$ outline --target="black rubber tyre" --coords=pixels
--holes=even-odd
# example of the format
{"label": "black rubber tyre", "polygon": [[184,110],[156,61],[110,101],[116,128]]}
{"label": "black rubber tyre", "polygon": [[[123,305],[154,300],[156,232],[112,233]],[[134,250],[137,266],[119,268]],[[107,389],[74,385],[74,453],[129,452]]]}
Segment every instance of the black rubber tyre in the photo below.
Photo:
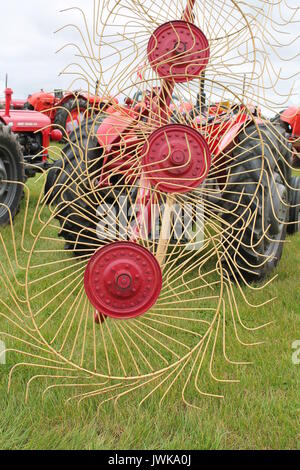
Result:
{"label": "black rubber tyre", "polygon": [[[23,185],[18,183],[24,183],[24,164],[22,151],[17,135],[11,132],[11,128],[0,124],[0,226],[7,225],[10,221],[10,214],[13,220],[19,210],[21,201],[23,196]],[[6,180],[10,182],[8,183],[2,182]]]}
{"label": "black rubber tyre", "polygon": [[291,176],[291,171],[287,163],[290,157],[290,149],[286,142],[283,130],[279,127],[259,126],[264,145],[263,146],[256,126],[252,123],[238,137],[238,145],[233,152],[231,165],[221,204],[223,208],[224,234],[223,243],[224,253],[222,259],[223,266],[228,277],[240,282],[249,282],[261,280],[270,274],[278,263],[282,255],[284,241],[286,237],[288,216],[288,208],[290,197],[288,186]]}
{"label": "black rubber tyre", "polygon": [[77,100],[71,98],[70,100],[64,103],[64,107],[57,110],[55,118],[54,123],[56,127],[65,129],[69,134],[76,129],[76,123],[71,123],[72,130],[71,131],[67,129],[67,122],[70,115],[73,111],[79,111],[83,114],[87,109],[87,102],[85,99],[81,98]]}
{"label": "black rubber tyre", "polygon": [[291,181],[291,185],[293,189],[291,192],[290,204],[291,204],[289,216],[289,222],[292,222],[292,224],[288,226],[287,230],[289,234],[294,234],[300,232],[300,177],[292,176]]}
{"label": "black rubber tyre", "polygon": [[[102,151],[96,138],[89,136],[89,132],[92,127],[94,121],[90,120],[81,124],[81,139],[79,129],[70,135],[70,141],[63,150],[64,158],[56,163],[55,165],[48,173],[45,189],[45,194],[47,199],[47,203],[55,206],[55,218],[59,221],[61,229],[59,236],[63,237],[66,241],[65,248],[74,252],[75,256],[80,256],[89,255],[97,249],[100,245],[96,236],[97,219],[96,215],[99,204],[91,188],[91,182],[89,176],[93,174],[93,179],[97,179],[101,172],[102,158]],[[98,126],[102,118],[97,118],[97,124]],[[87,152],[85,157],[86,148]]]}
{"label": "black rubber tyre", "polygon": [[23,107],[24,110],[29,110],[33,111],[34,109],[34,107],[28,102],[27,101],[24,105],[24,109]]}

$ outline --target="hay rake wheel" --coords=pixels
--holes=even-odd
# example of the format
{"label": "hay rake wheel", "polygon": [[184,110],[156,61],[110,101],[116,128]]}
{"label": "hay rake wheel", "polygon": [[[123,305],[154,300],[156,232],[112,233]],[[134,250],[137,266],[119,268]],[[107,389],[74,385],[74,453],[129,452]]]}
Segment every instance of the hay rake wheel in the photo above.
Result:
{"label": "hay rake wheel", "polygon": [[[83,59],[100,65],[104,93],[130,95],[135,82],[135,92],[143,97],[142,102],[125,105],[116,104],[109,110],[84,121],[69,137],[61,157],[45,178],[45,198],[41,193],[36,200],[28,194],[22,235],[11,226],[13,248],[8,249],[2,235],[1,278],[8,292],[8,301],[1,302],[4,318],[18,330],[16,334],[6,333],[8,339],[20,342],[11,348],[25,354],[25,365],[35,371],[27,386],[26,398],[34,381],[46,381],[44,394],[59,386],[72,391],[72,398],[80,401],[94,397],[101,403],[115,401],[132,393],[138,394],[140,404],[157,392],[161,404],[178,385],[184,402],[196,407],[198,395],[222,397],[221,385],[237,381],[223,374],[223,365],[245,364],[230,359],[227,347],[228,323],[235,332],[237,344],[257,344],[248,334],[261,328],[248,328],[240,316],[236,299],[237,288],[250,306],[242,286],[234,287],[233,282],[262,278],[279,259],[287,223],[290,147],[279,127],[258,116],[249,103],[255,97],[252,81],[260,77],[248,51],[238,54],[243,64],[250,63],[249,82],[243,83],[238,61],[232,65],[232,76],[222,84],[219,78],[221,63],[218,59],[219,51],[225,46],[229,70],[236,44],[252,45],[252,53],[256,53],[254,39],[261,26],[254,28],[236,2],[215,2],[215,14],[209,2],[179,1],[159,5],[155,2],[108,1],[102,12],[103,26],[97,46],[103,51],[101,64],[91,50],[81,53]],[[118,29],[126,16],[122,33],[113,37],[110,28],[113,18]],[[175,92],[181,102],[194,103],[191,109],[182,111],[174,96]],[[223,18],[232,19],[227,26],[213,27]],[[133,44],[133,50],[119,49],[120,42]],[[204,103],[203,82],[211,99]],[[137,55],[144,65],[137,75]],[[266,251],[265,246],[280,247],[275,253]],[[95,9],[96,24],[100,23],[100,9]],[[239,131],[230,139],[231,131],[237,126]],[[207,16],[202,14],[202,6],[207,6]],[[29,216],[30,202],[35,210]],[[242,82],[244,93],[237,93]],[[112,80],[106,82],[108,71]],[[253,290],[263,288],[247,285]]]}

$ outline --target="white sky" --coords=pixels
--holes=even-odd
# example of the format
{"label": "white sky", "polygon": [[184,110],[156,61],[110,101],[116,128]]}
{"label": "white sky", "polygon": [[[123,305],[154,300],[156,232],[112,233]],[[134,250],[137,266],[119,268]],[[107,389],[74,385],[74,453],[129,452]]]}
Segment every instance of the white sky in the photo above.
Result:
{"label": "white sky", "polygon": [[43,88],[50,91],[56,88],[66,88],[71,80],[66,77],[58,77],[60,72],[68,61],[72,58],[72,52],[70,48],[67,53],[54,54],[56,50],[69,41],[72,34],[70,30],[54,34],[54,31],[68,22],[68,13],[58,13],[62,9],[76,5],[85,6],[91,0],[0,0],[1,10],[1,26],[0,57],[0,91],[4,89],[5,73],[9,74],[9,84],[14,90],[14,97],[22,98],[33,92]]}
{"label": "white sky", "polygon": [[[72,80],[67,76],[59,77],[59,73],[67,63],[71,63],[74,59],[74,49],[70,47],[66,48],[63,53],[55,54],[57,50],[65,44],[73,41],[78,43],[78,36],[74,30],[68,28],[57,34],[53,32],[69,22],[81,22],[79,13],[70,12],[58,13],[62,9],[75,6],[84,8],[85,12],[92,14],[93,0],[0,0],[1,10],[0,72],[0,95],[3,94],[5,74],[9,74],[9,84],[14,90],[14,98],[25,98],[29,94],[42,88],[46,90],[52,90],[56,88],[67,88]],[[282,66],[286,76],[299,73],[299,58],[294,58],[299,51],[299,41],[293,43],[289,49],[292,60],[288,62],[283,62]],[[300,105],[300,80],[296,77],[296,94],[290,101]],[[290,23],[290,34],[294,34],[299,31],[299,23]],[[289,4],[294,8],[298,5],[300,8],[300,0],[288,0]],[[287,80],[284,85],[283,92],[291,88],[292,80]],[[253,4],[258,4],[260,0],[247,0]],[[279,58],[274,57],[274,65],[278,65]]]}

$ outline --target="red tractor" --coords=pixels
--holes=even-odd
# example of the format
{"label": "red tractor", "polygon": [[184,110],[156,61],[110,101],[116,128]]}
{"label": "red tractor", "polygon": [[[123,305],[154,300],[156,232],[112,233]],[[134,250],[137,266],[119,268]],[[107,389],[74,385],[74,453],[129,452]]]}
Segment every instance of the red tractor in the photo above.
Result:
{"label": "red tractor", "polygon": [[[284,129],[286,135],[292,146],[292,164],[295,169],[300,168],[300,108],[291,105],[290,107],[282,111],[272,120],[274,122]],[[288,227],[289,233],[294,233],[300,230],[300,212],[299,208],[300,200],[300,178],[296,176],[291,176],[291,186],[297,190],[292,193],[290,213],[290,219],[296,223]]]}
{"label": "red tractor", "polygon": [[[236,219],[238,210],[242,223],[247,214],[244,209],[253,197],[256,185],[251,182],[254,177],[259,179],[255,172],[255,165],[260,166],[263,151],[270,166],[263,182],[265,194],[259,193],[258,207],[265,206],[256,219],[254,228],[251,224],[243,234],[244,240],[235,240],[225,248],[234,255],[237,251],[239,270],[245,266],[244,277],[250,281],[264,278],[274,269],[281,257],[283,246],[279,241],[284,240],[287,233],[295,233],[300,230],[300,186],[300,178],[292,177],[290,168],[291,144],[287,145],[282,125],[272,126],[269,120],[263,119],[258,111],[251,113],[242,105],[233,105],[224,118],[224,109],[228,104],[219,103],[203,106],[203,97],[199,95],[198,101],[188,115],[189,126],[183,124],[185,113],[179,122],[172,102],[165,108],[161,103],[164,90],[155,88],[144,94],[144,101],[127,100],[125,107],[117,106],[108,113],[99,114],[98,119],[82,122],[81,132],[75,132],[64,149],[64,157],[49,173],[46,186],[47,201],[58,206],[56,216],[61,226],[60,236],[66,239],[66,247],[79,257],[89,256],[93,253],[100,253],[101,241],[92,246],[91,239],[97,228],[99,218],[97,211],[97,201],[112,192],[116,195],[109,200],[109,204],[118,204],[116,194],[126,181],[133,185],[137,178],[137,169],[132,167],[132,155],[138,150],[141,167],[142,191],[133,189],[130,198],[132,204],[143,206],[143,214],[136,214],[136,228],[132,230],[138,237],[140,220],[151,220],[151,191],[146,188],[154,187],[164,194],[185,193],[205,184],[206,180],[220,190],[218,194],[207,196],[217,212],[222,212],[224,223],[229,224]],[[154,130],[144,147],[140,147],[140,135],[146,122],[151,122]],[[220,167],[217,180],[209,180],[211,169]],[[91,182],[97,181],[99,196],[94,198]],[[159,127],[162,111],[168,124]],[[228,174],[227,161],[232,161],[234,155],[235,163]],[[103,305],[97,305],[98,310],[110,315]],[[271,228],[267,237],[264,226],[270,222]],[[247,242],[254,235],[255,245]],[[247,266],[247,262],[253,266],[251,274]],[[166,164],[168,149],[170,157]],[[185,142],[188,135],[188,149]],[[270,262],[263,261],[270,256]],[[261,139],[265,147],[262,151]],[[268,180],[273,182],[269,188]],[[277,160],[274,167],[274,155]],[[85,157],[80,158],[81,151]],[[242,203],[237,205],[241,197]],[[84,194],[89,194],[86,200]]]}
{"label": "red tractor", "polygon": [[[27,100],[19,99],[15,99],[11,101],[11,105],[10,105],[12,110],[21,110],[25,108],[25,103],[26,105]],[[0,109],[5,109],[6,102],[4,101],[6,100],[0,100]]]}
{"label": "red tractor", "polygon": [[300,108],[294,106],[290,106],[290,107],[282,111],[271,121],[279,123],[284,130],[292,145],[293,149],[293,166],[296,168],[300,168]]}
{"label": "red tractor", "polygon": [[38,112],[42,112],[49,116],[52,123],[59,128],[64,128],[69,135],[74,128],[78,127],[88,109],[93,109],[97,111],[104,110],[107,106],[112,104],[112,100],[84,93],[78,91],[65,93],[61,90],[57,90],[53,93],[49,93],[42,91],[29,95],[24,107],[29,110],[34,110]]}
{"label": "red tractor", "polygon": [[63,134],[58,130],[51,130],[51,122],[48,116],[35,111],[21,110],[12,109],[12,96],[13,92],[10,88],[6,88],[5,93],[6,97],[4,109],[0,109],[0,226],[7,224],[10,219],[10,214],[13,219],[18,211],[23,193],[23,184],[26,178],[34,176],[38,172],[48,167],[48,149],[50,140],[57,141],[61,140]]}
{"label": "red tractor", "polygon": [[[66,248],[74,253],[82,262],[88,260],[84,276],[84,286],[89,301],[101,315],[122,319],[138,317],[150,309],[156,301],[162,289],[162,268],[169,245],[173,243],[174,229],[167,240],[163,229],[155,246],[157,258],[148,250],[142,249],[136,241],[148,239],[154,206],[161,206],[161,230],[172,224],[168,209],[176,198],[183,203],[187,200],[202,206],[206,219],[213,214],[219,227],[218,269],[224,277],[248,282],[261,280],[272,272],[281,257],[287,232],[294,233],[299,230],[300,199],[299,178],[292,179],[290,161],[292,145],[285,136],[287,129],[282,118],[273,123],[262,117],[257,109],[250,110],[243,102],[226,106],[205,102],[205,95],[200,93],[192,109],[179,112],[173,97],[176,90],[176,84],[186,83],[202,76],[210,60],[209,42],[203,32],[193,24],[192,9],[196,1],[190,0],[181,20],[171,21],[159,26],[150,37],[147,50],[149,64],[160,80],[160,86],[154,81],[153,87],[144,94],[142,101],[130,100],[123,106],[116,104],[92,119],[78,120],[81,126],[71,134],[63,152],[63,158],[54,164],[48,174],[45,190],[46,199],[61,227],[59,234],[66,241]],[[126,233],[117,234],[111,229],[120,223],[118,232],[122,232],[123,207],[126,199],[135,213],[131,218],[132,223]],[[14,179],[6,172],[16,164],[13,155],[10,159],[3,157],[2,195],[6,190],[6,179]],[[99,221],[108,213],[108,225],[102,229]],[[184,232],[178,245],[185,243]],[[78,109],[80,101],[76,100],[73,105]]]}

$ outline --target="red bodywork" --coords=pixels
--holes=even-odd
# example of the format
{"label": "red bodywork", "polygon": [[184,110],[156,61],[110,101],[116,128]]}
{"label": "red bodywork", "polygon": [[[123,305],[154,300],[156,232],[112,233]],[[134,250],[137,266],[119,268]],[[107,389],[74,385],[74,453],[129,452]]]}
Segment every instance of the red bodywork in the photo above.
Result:
{"label": "red bodywork", "polygon": [[[128,107],[120,107],[111,110],[107,117],[98,128],[97,136],[100,146],[105,149],[102,176],[100,183],[104,187],[112,184],[110,179],[113,174],[123,174],[129,182],[134,178],[132,169],[136,153],[137,146],[140,140],[140,130],[143,126],[143,119],[147,118],[152,125],[153,132],[161,127],[160,121],[154,99],[149,107],[150,100],[136,105],[132,108]],[[212,156],[212,165],[220,164],[224,171],[219,171],[218,182],[222,186],[226,173],[226,154],[230,149],[243,126],[254,119],[242,106],[230,114],[224,120],[224,110],[217,104],[208,109],[205,115],[201,115],[195,118],[192,126],[205,138]],[[143,213],[137,215],[137,225],[133,229],[132,242],[140,235],[139,219],[151,221],[151,191],[149,191],[149,180],[141,173],[142,183],[136,203],[141,206]],[[173,109],[170,105],[169,109],[164,111],[171,117]],[[138,154],[142,160],[143,147],[141,147]],[[256,120],[258,125],[262,122],[259,116]]]}
{"label": "red bodywork", "polygon": [[94,107],[99,109],[106,103],[116,103],[116,100],[111,100],[111,98],[105,98],[84,93],[75,92],[73,93],[69,92],[65,93],[62,97],[58,98],[54,93],[49,93],[42,91],[29,95],[27,102],[35,111],[44,113],[50,118],[52,123],[54,124],[57,111],[62,107],[68,102],[76,97],[78,99],[82,99],[87,102],[88,102],[90,107]]}
{"label": "red bodywork", "polygon": [[300,151],[300,109],[299,107],[291,106],[282,112],[280,116],[281,121],[285,123],[285,124],[289,126],[289,130],[291,133],[291,140],[293,144],[294,149],[299,153]]}
{"label": "red bodywork", "polygon": [[7,126],[10,126],[13,132],[20,135],[24,135],[31,134],[35,135],[40,133],[42,137],[43,157],[42,156],[43,161],[47,160],[48,154],[48,149],[50,142],[50,138],[54,140],[61,140],[62,136],[55,133],[51,128],[51,121],[49,117],[41,113],[35,111],[11,109],[12,97],[13,91],[9,88],[5,90],[6,99],[5,104],[5,109],[0,109],[0,122]]}
{"label": "red bodywork", "polygon": [[[16,110],[20,110],[24,109],[25,103],[26,105],[27,100],[21,99],[13,99],[11,102],[11,109]],[[5,106],[5,100],[0,100],[0,108],[4,108]]]}
{"label": "red bodywork", "polygon": [[[150,113],[146,103],[140,103],[133,108],[121,108],[112,110],[108,116],[98,128],[97,135],[99,144],[106,149],[106,153],[111,157],[114,153],[114,147],[117,157],[116,161],[111,163],[112,167],[119,167],[130,169],[131,163],[126,163],[130,158],[130,150],[135,149],[138,139],[139,125],[142,125],[141,116]],[[225,121],[222,116],[223,111],[215,112],[217,108],[215,106],[208,110],[206,116],[199,116],[194,119],[194,128],[200,132],[206,139],[213,155],[215,159],[228,149],[246,122],[253,118],[242,108]],[[210,124],[206,118],[215,116]],[[172,114],[173,107],[170,105],[169,114]],[[159,119],[157,119],[157,127],[160,127]],[[257,118],[258,125],[262,121]],[[155,114],[152,119],[155,124]],[[120,150],[124,156],[120,157]],[[119,147],[122,146],[122,151]]]}
{"label": "red bodywork", "polygon": [[15,133],[42,132],[42,144],[45,150],[43,158],[46,160],[48,155],[48,147],[50,143],[51,125],[50,119],[46,116],[40,113],[34,111],[18,110],[11,110],[9,116],[6,116],[4,110],[0,110],[0,122],[3,122],[6,126],[11,126],[12,131]]}

